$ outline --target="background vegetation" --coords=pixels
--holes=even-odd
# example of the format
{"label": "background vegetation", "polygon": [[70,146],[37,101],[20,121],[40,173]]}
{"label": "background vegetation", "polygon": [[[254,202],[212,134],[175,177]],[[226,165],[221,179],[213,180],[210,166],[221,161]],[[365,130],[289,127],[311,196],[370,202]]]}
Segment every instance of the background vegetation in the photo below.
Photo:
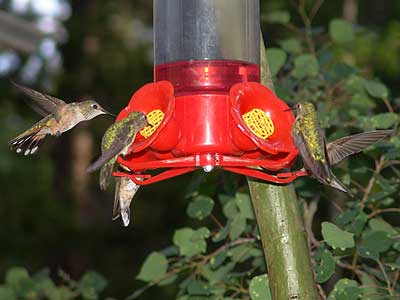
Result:
{"label": "background vegetation", "polygon": [[[101,135],[111,120],[104,117],[82,125],[58,139],[49,139],[37,156],[27,158],[8,151],[7,141],[39,119],[10,86],[8,79],[14,78],[31,86],[69,100],[93,96],[114,113],[124,107],[132,93],[142,85],[152,80],[151,41],[152,6],[150,1],[0,1],[0,8],[36,22],[55,36],[43,41],[35,54],[25,54],[4,48],[0,52],[0,125],[0,179],[2,191],[0,198],[0,283],[0,299],[130,299],[134,298],[193,299],[268,299],[268,292],[263,289],[268,280],[244,178],[217,171],[207,175],[198,172],[143,188],[134,200],[134,223],[126,229],[111,220],[113,192],[101,193],[97,185],[98,177],[85,174],[85,167],[98,152]],[[399,120],[400,90],[400,6],[398,1],[323,1],[270,1],[262,1],[262,27],[269,49],[267,53],[278,96],[292,104],[304,100],[314,101],[329,140],[348,134],[375,128],[397,128]],[[305,221],[321,296],[331,299],[399,299],[400,237],[398,228],[400,137],[395,133],[391,138],[348,160],[334,170],[340,179],[351,187],[357,197],[350,199],[310,179],[296,180],[296,186]]]}

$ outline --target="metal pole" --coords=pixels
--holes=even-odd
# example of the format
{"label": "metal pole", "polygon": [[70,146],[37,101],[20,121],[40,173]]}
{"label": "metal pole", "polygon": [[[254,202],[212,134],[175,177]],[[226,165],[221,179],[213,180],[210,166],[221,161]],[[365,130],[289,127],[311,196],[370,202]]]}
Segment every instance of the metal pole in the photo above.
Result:
{"label": "metal pole", "polygon": [[[269,184],[248,178],[251,198],[259,229],[267,265],[270,284],[272,295],[274,300],[315,300],[319,299],[314,279],[307,242],[306,234],[293,185],[279,186]],[[266,50],[261,36],[260,50],[261,66],[261,83],[273,90],[273,85],[266,55]]]}

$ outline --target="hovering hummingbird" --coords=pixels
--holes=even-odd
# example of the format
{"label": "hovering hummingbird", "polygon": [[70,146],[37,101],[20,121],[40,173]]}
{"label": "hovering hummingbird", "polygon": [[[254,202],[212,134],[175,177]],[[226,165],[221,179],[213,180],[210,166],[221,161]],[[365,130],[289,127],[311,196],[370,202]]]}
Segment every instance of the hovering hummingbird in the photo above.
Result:
{"label": "hovering hummingbird", "polygon": [[101,149],[102,154],[96,161],[87,168],[87,172],[92,172],[101,167],[100,176],[100,187],[102,190],[106,190],[112,173],[113,167],[119,154],[120,155],[124,155],[128,154],[129,148],[136,136],[136,134],[148,124],[145,114],[141,112],[131,112],[127,117],[111,125],[107,130],[102,138]]}
{"label": "hovering hummingbird", "polygon": [[130,220],[130,205],[133,198],[137,192],[140,186],[134,182],[128,177],[116,177],[115,194],[114,201],[113,214],[112,219],[115,220],[121,216],[122,222],[125,227],[129,226]]}
{"label": "hovering hummingbird", "polygon": [[59,136],[63,133],[74,127],[81,122],[90,120],[99,115],[106,114],[112,115],[93,100],[89,100],[80,102],[67,103],[60,99],[47,95],[26,87],[13,83],[19,90],[31,98],[32,102],[31,105],[34,110],[44,117],[30,128],[9,142],[10,148],[18,153],[22,153],[27,155],[36,153],[47,135]]}
{"label": "hovering hummingbird", "polygon": [[393,130],[376,130],[352,135],[340,138],[330,143],[326,143],[325,136],[318,123],[317,114],[314,106],[311,102],[298,103],[293,109],[296,109],[297,114],[292,131],[292,136],[295,144],[304,163],[305,169],[309,170],[316,179],[322,183],[330,186],[346,193],[352,196],[351,192],[336,178],[330,167],[338,163],[348,156],[360,152],[369,146],[391,134]]}

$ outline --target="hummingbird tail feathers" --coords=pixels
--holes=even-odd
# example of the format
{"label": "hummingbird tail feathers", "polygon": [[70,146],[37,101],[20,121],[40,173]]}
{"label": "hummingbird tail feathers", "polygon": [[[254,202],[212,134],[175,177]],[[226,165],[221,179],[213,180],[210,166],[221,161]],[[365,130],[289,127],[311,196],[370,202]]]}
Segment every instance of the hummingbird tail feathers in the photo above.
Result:
{"label": "hummingbird tail feathers", "polygon": [[42,134],[40,128],[39,129],[25,133],[22,134],[10,141],[9,143],[11,150],[15,150],[17,154],[18,153],[22,153],[26,156],[30,154],[35,154],[43,143],[46,136],[46,134]]}
{"label": "hummingbird tail feathers", "polygon": [[102,191],[106,190],[109,184],[112,174],[114,163],[109,162],[102,166],[101,170],[100,171],[100,187]]}
{"label": "hummingbird tail feathers", "polygon": [[119,218],[120,214],[120,200],[119,202],[120,196],[120,190],[122,177],[115,177],[115,192],[113,208],[112,219],[113,221]]}
{"label": "hummingbird tail feathers", "polygon": [[124,227],[128,227],[128,226],[130,222],[130,209],[129,205],[126,207],[122,207],[120,213],[122,221]]}
{"label": "hummingbird tail feathers", "polygon": [[332,178],[329,184],[330,186],[348,194],[350,197],[354,197],[354,196],[346,186],[342,183],[332,174]]}

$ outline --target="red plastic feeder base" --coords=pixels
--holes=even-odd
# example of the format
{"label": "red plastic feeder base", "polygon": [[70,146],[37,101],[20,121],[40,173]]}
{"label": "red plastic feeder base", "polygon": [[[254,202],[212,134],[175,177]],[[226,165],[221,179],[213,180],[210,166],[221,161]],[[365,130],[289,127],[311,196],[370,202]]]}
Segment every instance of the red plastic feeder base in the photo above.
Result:
{"label": "red plastic feeder base", "polygon": [[[151,125],[140,131],[130,149],[131,153],[124,157],[118,157],[118,163],[128,168],[132,172],[115,172],[113,176],[128,176],[137,184],[146,185],[187,173],[199,168],[207,172],[217,167],[232,172],[276,183],[284,184],[293,181],[296,177],[308,175],[306,171],[286,172],[282,173],[283,168],[287,170],[293,165],[298,152],[292,141],[291,134],[294,117],[291,111],[286,111],[288,106],[267,88],[256,82],[244,82],[233,85],[229,92],[175,93],[173,84],[167,80],[145,85],[133,95],[128,105],[118,116],[117,121],[125,117],[132,111],[143,111]],[[148,170],[163,169],[161,173],[153,176],[148,173]]]}

